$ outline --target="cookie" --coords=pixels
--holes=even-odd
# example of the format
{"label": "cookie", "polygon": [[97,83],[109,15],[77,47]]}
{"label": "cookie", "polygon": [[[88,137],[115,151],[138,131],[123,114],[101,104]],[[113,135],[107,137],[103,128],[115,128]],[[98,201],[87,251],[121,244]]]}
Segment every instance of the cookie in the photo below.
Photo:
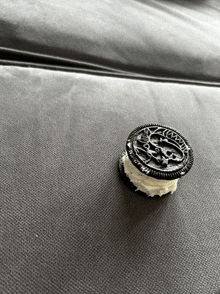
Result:
{"label": "cookie", "polygon": [[123,179],[127,186],[136,191],[149,197],[162,196],[169,193],[172,193],[176,190],[178,179],[187,173],[193,165],[193,152],[192,148],[184,136],[175,130],[169,127],[157,124],[148,124],[146,125],[140,126],[133,130],[128,137],[126,144],[126,148],[119,160],[119,169]]}

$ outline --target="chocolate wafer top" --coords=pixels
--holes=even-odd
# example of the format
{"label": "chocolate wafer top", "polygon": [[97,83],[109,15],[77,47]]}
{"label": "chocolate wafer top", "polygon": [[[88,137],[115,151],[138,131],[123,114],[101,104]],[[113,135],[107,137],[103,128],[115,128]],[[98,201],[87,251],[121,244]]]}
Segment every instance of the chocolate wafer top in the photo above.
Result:
{"label": "chocolate wafer top", "polygon": [[129,157],[134,166],[138,168],[138,170],[147,175],[159,179],[164,179],[169,180],[178,178],[186,174],[190,169],[193,163],[193,151],[187,140],[177,131],[169,127],[157,124],[149,124],[140,126],[131,132],[126,143],[126,149]]}

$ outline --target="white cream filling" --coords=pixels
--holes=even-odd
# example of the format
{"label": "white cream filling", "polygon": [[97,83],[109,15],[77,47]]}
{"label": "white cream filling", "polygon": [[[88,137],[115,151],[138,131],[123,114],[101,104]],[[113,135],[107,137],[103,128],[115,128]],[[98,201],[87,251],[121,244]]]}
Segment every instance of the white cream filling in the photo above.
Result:
{"label": "white cream filling", "polygon": [[161,180],[150,177],[140,172],[132,163],[129,158],[127,154],[125,155],[124,155],[122,159],[124,164],[124,170],[126,174],[129,178],[132,183],[137,187],[136,191],[140,190],[141,191],[147,194],[149,195],[147,196],[153,197],[156,195],[162,196],[163,195],[170,192],[172,193],[177,189],[177,185],[178,179],[170,180]]}

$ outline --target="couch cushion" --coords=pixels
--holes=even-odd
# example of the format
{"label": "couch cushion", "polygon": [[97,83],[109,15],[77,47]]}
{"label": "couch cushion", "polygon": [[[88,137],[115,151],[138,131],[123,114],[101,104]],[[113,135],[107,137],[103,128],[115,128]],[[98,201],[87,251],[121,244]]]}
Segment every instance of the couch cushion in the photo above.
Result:
{"label": "couch cushion", "polygon": [[112,1],[94,0],[76,1],[62,0],[37,0],[33,1],[21,0],[16,1],[10,0],[6,1],[0,0],[0,51],[2,63],[11,60],[25,63],[29,62],[57,66],[88,68],[95,70],[122,72],[134,75],[139,75],[210,81],[220,81],[220,29],[220,2],[215,0],[204,1],[162,0],[118,0]]}
{"label": "couch cushion", "polygon": [[[130,80],[82,74],[56,72],[38,69],[25,69],[13,67],[1,67],[0,72],[1,99],[0,118],[1,165],[0,174],[0,199],[1,205],[0,218],[0,256],[1,260],[0,275],[2,293],[30,294],[61,293],[124,293],[129,294],[150,293],[154,294],[187,293],[203,294],[220,292],[219,274],[220,256],[219,248],[220,234],[219,161],[220,89],[216,87],[208,87]],[[124,149],[128,134],[137,126],[146,123],[161,123],[177,129],[188,138],[194,150],[195,162],[189,173],[179,181],[178,188],[174,194],[160,198],[149,199],[138,196],[124,185],[118,173],[118,159]]]}

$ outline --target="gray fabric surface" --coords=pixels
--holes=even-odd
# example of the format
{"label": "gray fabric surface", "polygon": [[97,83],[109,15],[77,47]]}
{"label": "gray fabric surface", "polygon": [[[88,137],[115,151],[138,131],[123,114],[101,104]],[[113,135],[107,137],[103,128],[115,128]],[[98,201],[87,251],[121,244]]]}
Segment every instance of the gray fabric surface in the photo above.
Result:
{"label": "gray fabric surface", "polygon": [[[24,69],[13,67],[0,67],[0,74],[0,145],[0,201],[1,205],[0,214],[0,292],[4,294],[36,294],[89,293],[172,294],[177,293],[218,294],[220,290],[219,266],[220,262],[220,216],[219,161],[220,89],[216,87],[203,87],[120,79],[33,69]],[[130,131],[139,125],[147,123],[161,123],[177,129],[189,140],[194,150],[195,160],[192,170],[180,180],[177,191],[172,195],[155,199],[148,199],[138,196],[127,188],[120,179],[117,167],[118,159],[125,146],[125,142]]]}
{"label": "gray fabric surface", "polygon": [[0,60],[18,60],[22,62],[34,62],[59,66],[77,67],[130,73],[134,75],[138,74],[177,79],[192,79],[202,81],[220,81],[220,12],[220,1],[214,0],[112,0],[73,0],[27,0],[0,0]]}

